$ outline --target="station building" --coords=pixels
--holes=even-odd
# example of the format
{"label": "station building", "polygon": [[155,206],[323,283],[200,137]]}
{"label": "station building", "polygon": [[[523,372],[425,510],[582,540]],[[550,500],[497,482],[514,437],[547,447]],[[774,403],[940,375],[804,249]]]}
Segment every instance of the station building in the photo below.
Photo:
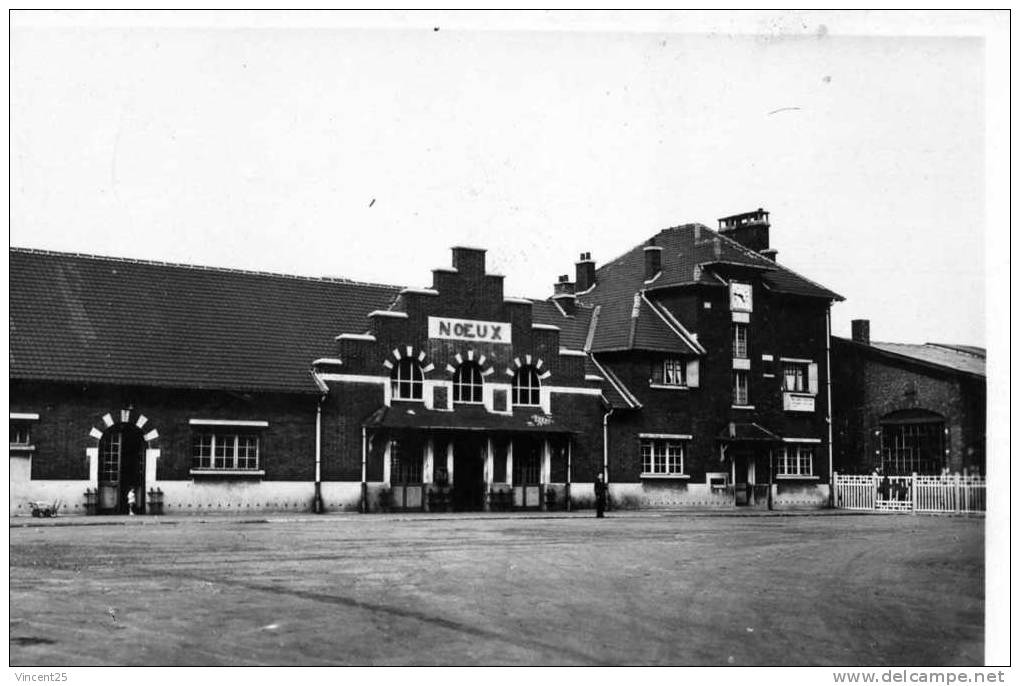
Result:
{"label": "station building", "polygon": [[425,287],[400,287],[11,248],[11,513],[25,513],[28,501],[59,501],[68,512],[124,513],[132,491],[138,512],[455,510],[554,509],[590,506],[596,473],[607,476],[613,506],[824,506],[833,462],[829,429],[829,307],[841,297],[780,265],[769,243],[769,213],[762,210],[721,219],[718,231],[694,223],[664,230],[599,268],[585,252],[546,300],[514,298],[503,293],[503,276],[487,273],[483,248],[454,247],[450,266],[437,267]]}

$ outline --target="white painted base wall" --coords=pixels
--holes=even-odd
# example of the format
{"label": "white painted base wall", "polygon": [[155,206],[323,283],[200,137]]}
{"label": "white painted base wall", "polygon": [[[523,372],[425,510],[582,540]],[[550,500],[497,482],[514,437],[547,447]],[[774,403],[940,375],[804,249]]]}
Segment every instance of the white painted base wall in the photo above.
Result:
{"label": "white painted base wall", "polygon": [[[730,508],[735,507],[733,489],[714,490],[706,483],[690,483],[679,486],[666,482],[640,482],[636,483],[610,483],[610,494],[614,507],[621,509],[640,509],[702,507]],[[829,484],[810,483],[806,484],[776,484],[772,485],[773,509],[814,509],[828,507]],[[572,488],[572,498],[575,504],[587,498],[594,507],[594,490],[592,484],[575,484]]]}
{"label": "white painted base wall", "polygon": [[15,469],[22,465],[16,465],[15,460],[28,462],[22,458],[11,458],[10,491],[10,515],[31,515],[30,501],[43,501],[49,503],[60,501],[59,514],[85,514],[85,492],[90,486],[90,482],[86,480],[29,480],[26,474],[16,473]]}

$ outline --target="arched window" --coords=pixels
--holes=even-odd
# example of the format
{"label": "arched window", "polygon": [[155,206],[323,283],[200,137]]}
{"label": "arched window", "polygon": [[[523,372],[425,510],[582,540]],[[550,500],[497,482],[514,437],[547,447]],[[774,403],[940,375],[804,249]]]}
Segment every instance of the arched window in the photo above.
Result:
{"label": "arched window", "polygon": [[540,404],[540,380],[537,371],[531,366],[523,366],[514,373],[512,385],[512,401],[514,405],[532,405],[536,406]]}
{"label": "arched window", "polygon": [[391,373],[391,384],[393,397],[402,400],[421,400],[423,396],[423,373],[417,361],[405,358],[398,362]]}
{"label": "arched window", "polygon": [[473,362],[464,362],[455,371],[453,379],[453,396],[454,402],[470,402],[481,403],[483,399],[483,378],[478,364]]}

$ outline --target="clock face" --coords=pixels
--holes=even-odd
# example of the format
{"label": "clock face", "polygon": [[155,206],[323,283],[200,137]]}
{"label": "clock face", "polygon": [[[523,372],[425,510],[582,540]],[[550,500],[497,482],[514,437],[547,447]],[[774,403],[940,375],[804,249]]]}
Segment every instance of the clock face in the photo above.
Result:
{"label": "clock face", "polygon": [[752,289],[750,284],[735,282],[731,282],[730,287],[730,292],[731,310],[738,311],[745,311],[750,312],[752,309]]}

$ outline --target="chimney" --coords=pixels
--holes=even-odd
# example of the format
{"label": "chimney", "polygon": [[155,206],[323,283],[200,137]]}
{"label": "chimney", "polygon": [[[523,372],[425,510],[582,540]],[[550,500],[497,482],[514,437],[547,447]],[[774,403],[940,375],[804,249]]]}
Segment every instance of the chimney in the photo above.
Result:
{"label": "chimney", "polygon": [[554,293],[556,296],[563,295],[568,295],[573,296],[575,292],[575,284],[569,281],[569,276],[565,274],[558,277],[558,281],[554,286]]}
{"label": "chimney", "polygon": [[870,321],[866,319],[857,319],[851,321],[852,341],[866,345],[870,345]]}
{"label": "chimney", "polygon": [[654,245],[654,237],[644,249],[645,273],[645,281],[652,280],[661,270],[662,262],[662,247]]}
{"label": "chimney", "polygon": [[580,253],[580,258],[576,265],[576,285],[575,292],[582,293],[588,290],[594,286],[596,282],[595,269],[595,262],[591,260],[591,252]]}
{"label": "chimney", "polygon": [[775,261],[775,251],[770,250],[769,237],[769,212],[760,208],[754,211],[725,217],[719,219],[719,232],[736,241],[745,247]]}
{"label": "chimney", "polygon": [[569,275],[564,274],[559,277],[557,282],[554,286],[554,292],[553,299],[567,315],[572,315],[576,312],[577,302],[575,292],[575,284],[569,281]]}

